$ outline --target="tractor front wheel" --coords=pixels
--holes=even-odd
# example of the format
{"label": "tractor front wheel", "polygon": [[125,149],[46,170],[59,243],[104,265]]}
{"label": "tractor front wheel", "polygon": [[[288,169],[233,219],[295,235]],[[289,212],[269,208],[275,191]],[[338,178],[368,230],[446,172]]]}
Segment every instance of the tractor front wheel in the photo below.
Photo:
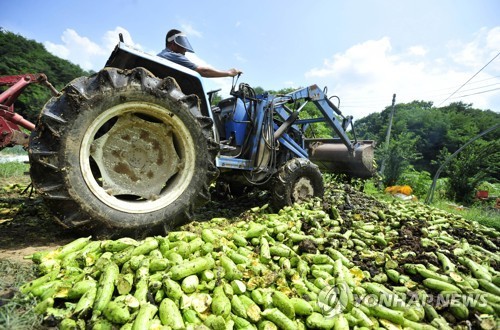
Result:
{"label": "tractor front wheel", "polygon": [[307,159],[301,158],[295,158],[288,161],[280,168],[273,181],[271,190],[272,196],[272,206],[279,209],[285,206],[303,202],[315,197],[322,197],[324,192],[324,187],[322,175],[317,166]]}

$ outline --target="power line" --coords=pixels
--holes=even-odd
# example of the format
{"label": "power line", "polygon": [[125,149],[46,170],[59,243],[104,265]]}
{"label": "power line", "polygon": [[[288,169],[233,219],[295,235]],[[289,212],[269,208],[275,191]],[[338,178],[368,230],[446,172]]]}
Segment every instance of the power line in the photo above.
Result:
{"label": "power line", "polygon": [[[461,94],[462,93],[474,90],[483,89],[488,87],[495,86],[500,84],[500,82],[496,82],[496,83],[486,85],[478,86],[480,87],[475,87],[467,89],[465,89],[461,90]],[[444,95],[446,95],[449,93],[441,93],[439,94],[430,95],[433,97],[436,97]],[[468,85],[473,85],[471,84],[470,84]]]}
{"label": "power line", "polygon": [[[350,104],[345,104],[341,106],[341,109],[352,108],[362,108],[365,110],[369,110],[373,108],[377,108],[378,109],[383,108],[387,108],[388,106],[389,105],[384,105],[382,101],[377,104],[372,103]],[[463,98],[476,95],[481,94],[487,93],[495,91],[500,90],[500,86],[499,88],[494,88],[492,89],[479,91],[474,93],[466,94],[461,94],[454,97],[450,97],[449,99],[454,99]],[[463,92],[467,91],[470,91],[481,88],[480,86],[479,88],[475,88],[466,90]],[[495,85],[497,84],[493,84],[491,85]],[[488,86],[484,86],[482,87],[486,87]]]}
{"label": "power line", "polygon": [[[479,84],[479,83],[490,80],[495,79],[496,79],[500,78],[500,74],[499,76],[494,76],[487,78],[479,80],[474,81],[469,83],[469,85]],[[453,86],[449,86],[451,87],[446,87],[435,89],[434,89],[431,91],[428,92],[433,92],[442,91],[451,90],[457,87]]]}
{"label": "power line", "polygon": [[[489,87],[499,85],[500,83],[500,82],[496,83],[481,86],[462,90],[459,92],[463,94],[461,94],[457,95],[453,97],[448,97],[451,99],[459,98],[463,95],[465,96],[464,93],[473,91],[474,90],[478,90],[485,89]],[[428,98],[435,99],[439,98],[444,97],[444,96],[450,94],[448,93],[441,93],[437,94],[421,93],[423,94],[419,94],[419,98],[424,99],[430,99]],[[491,88],[490,90],[484,91],[482,92],[486,92],[492,90]]]}
{"label": "power line", "polygon": [[498,85],[500,84],[500,82],[498,82],[496,83],[490,84],[477,87],[467,89],[463,90],[462,91],[462,92],[466,92],[474,90],[476,90],[489,87],[493,86]]}
{"label": "power line", "polygon": [[[358,97],[348,96],[346,97],[341,97],[341,106],[344,108],[348,108],[364,106],[377,106],[381,103],[386,104],[387,98],[380,96],[368,96]],[[454,86],[452,87],[447,87],[424,91],[422,91],[416,99],[426,99],[433,98],[431,99],[439,98],[443,97],[449,94],[452,89],[457,88]],[[490,84],[484,85],[478,87],[474,87],[467,89],[461,91],[462,93],[489,87],[499,84],[500,75],[474,81],[467,84],[470,85],[475,85],[491,80],[495,79],[498,81]]]}
{"label": "power line", "polygon": [[[365,110],[369,110],[375,108],[379,109],[388,107],[386,99],[378,96],[369,96],[371,97],[355,98],[342,98],[341,107],[343,109],[362,108]],[[486,89],[486,88],[499,85],[500,82],[495,82],[493,83],[461,90],[461,93],[453,97],[451,97],[467,84],[470,85],[474,85],[495,79],[499,79],[500,75],[491,77],[464,84],[448,97],[447,99],[454,99],[472,96],[475,95],[487,93],[499,90],[500,88],[496,88]],[[431,94],[425,93],[414,100],[420,99],[423,100],[427,98],[436,98],[449,94],[447,93]],[[451,87],[433,90],[436,92],[442,90],[450,90]],[[465,93],[474,91],[475,90],[479,90],[479,91],[467,94]],[[489,65],[500,53],[488,63]],[[476,75],[487,66],[486,64]],[[439,104],[438,106],[442,104],[446,100]],[[475,77],[473,76],[469,81]]]}
{"label": "power line", "polygon": [[453,98],[458,98],[471,96],[474,95],[481,94],[497,90],[500,90],[500,88],[496,88],[488,90],[487,90],[465,95],[460,95]]}
{"label": "power line", "polygon": [[437,106],[439,106],[450,98],[456,93],[463,87],[468,83],[485,68],[494,60],[499,56],[500,56],[500,52],[499,52],[485,65],[477,72],[462,85],[450,95],[443,101]]}

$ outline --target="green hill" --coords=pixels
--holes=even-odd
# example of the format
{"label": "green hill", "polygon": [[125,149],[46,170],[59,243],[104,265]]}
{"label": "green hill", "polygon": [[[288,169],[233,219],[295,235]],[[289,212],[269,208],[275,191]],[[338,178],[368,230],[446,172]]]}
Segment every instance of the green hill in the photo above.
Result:
{"label": "green hill", "polygon": [[[49,53],[41,43],[26,38],[0,28],[0,75],[13,75],[31,73],[43,73],[47,75],[49,81],[59,90],[74,78],[91,74],[78,66],[66,60],[60,58]],[[33,84],[26,89],[20,96],[15,104],[15,111],[32,122],[36,121],[38,114],[43,106],[51,96],[47,88]]]}

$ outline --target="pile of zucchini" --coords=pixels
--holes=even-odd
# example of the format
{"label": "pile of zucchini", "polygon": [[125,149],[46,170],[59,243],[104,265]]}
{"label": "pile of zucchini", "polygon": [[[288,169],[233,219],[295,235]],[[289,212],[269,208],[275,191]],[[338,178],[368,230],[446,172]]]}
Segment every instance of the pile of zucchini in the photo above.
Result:
{"label": "pile of zucchini", "polygon": [[20,292],[37,298],[36,311],[58,324],[59,329],[351,329],[498,329],[500,320],[500,281],[498,244],[500,235],[496,231],[439,210],[412,202],[383,203],[369,198],[356,191],[337,186],[329,186],[323,199],[283,209],[274,214],[266,205],[254,208],[233,219],[215,218],[210,221],[191,223],[163,237],[149,237],[140,241],[129,238],[95,241],[88,237],[80,238],[56,250],[39,252],[29,257],[37,264],[41,276],[21,287]]}

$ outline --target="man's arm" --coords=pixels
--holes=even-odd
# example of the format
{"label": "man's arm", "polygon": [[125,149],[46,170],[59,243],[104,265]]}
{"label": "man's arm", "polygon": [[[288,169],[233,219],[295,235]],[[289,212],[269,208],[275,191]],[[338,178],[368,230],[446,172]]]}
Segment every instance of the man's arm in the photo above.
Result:
{"label": "man's arm", "polygon": [[233,68],[226,71],[223,71],[203,66],[199,66],[194,70],[197,72],[203,77],[209,78],[226,77],[233,77],[242,72],[238,70]]}

